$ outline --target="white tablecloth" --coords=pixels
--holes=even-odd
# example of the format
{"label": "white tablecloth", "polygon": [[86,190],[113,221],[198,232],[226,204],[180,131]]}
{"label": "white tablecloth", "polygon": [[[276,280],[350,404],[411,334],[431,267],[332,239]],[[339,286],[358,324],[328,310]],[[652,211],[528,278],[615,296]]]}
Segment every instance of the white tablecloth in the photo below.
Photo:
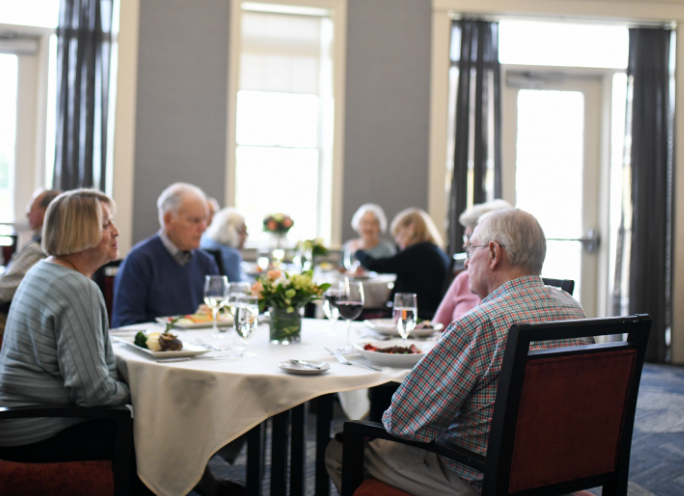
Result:
{"label": "white tablecloth", "polygon": [[[249,351],[256,353],[256,357],[243,359],[233,358],[223,361],[201,360],[161,364],[145,353],[125,344],[113,344],[120,370],[130,384],[135,415],[134,426],[138,473],[143,482],[159,496],[185,495],[199,482],[209,458],[220,448],[270,417],[316,397],[329,393],[366,388],[392,381],[402,382],[409,370],[384,367],[381,373],[359,367],[340,364],[323,347],[336,348],[345,344],[346,332],[338,322],[339,336],[327,335],[331,325],[329,321],[304,319],[301,344],[286,346],[271,345],[268,341],[268,325],[261,325],[249,342]],[[329,362],[332,368],[324,374],[308,376],[287,374],[276,365],[291,358]],[[212,330],[179,331],[180,339],[192,342],[199,337],[207,342]],[[155,323],[128,327],[123,329],[160,329]],[[360,323],[353,323],[356,330],[366,333],[367,329]],[[113,334],[121,335],[120,330],[112,330]],[[353,357],[358,361],[365,361],[360,357]],[[221,341],[210,341],[220,345]]]}

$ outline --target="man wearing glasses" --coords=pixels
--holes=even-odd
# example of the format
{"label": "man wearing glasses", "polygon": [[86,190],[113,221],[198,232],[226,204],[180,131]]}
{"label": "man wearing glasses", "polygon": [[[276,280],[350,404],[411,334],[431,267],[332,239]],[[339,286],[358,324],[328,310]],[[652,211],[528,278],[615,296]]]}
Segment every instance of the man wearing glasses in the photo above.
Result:
{"label": "man wearing glasses", "polygon": [[[519,209],[511,208],[492,212],[481,218],[466,247],[470,289],[482,299],[481,304],[459,319],[451,323],[438,343],[413,369],[393,396],[391,406],[383,415],[383,423],[388,432],[398,437],[421,442],[430,442],[443,435],[449,441],[485,456],[502,362],[509,328],[514,323],[577,319],[585,317],[581,305],[568,294],[543,284],[540,274],[546,253],[546,239],[540,225],[532,215]],[[482,489],[482,473],[459,463],[413,447],[377,439],[368,443],[365,452],[365,469],[368,475],[416,496],[440,494],[478,496]],[[341,444],[334,440],[329,445],[326,457],[328,471],[338,488],[341,480]],[[591,339],[558,340],[554,346],[569,346],[592,343]]]}

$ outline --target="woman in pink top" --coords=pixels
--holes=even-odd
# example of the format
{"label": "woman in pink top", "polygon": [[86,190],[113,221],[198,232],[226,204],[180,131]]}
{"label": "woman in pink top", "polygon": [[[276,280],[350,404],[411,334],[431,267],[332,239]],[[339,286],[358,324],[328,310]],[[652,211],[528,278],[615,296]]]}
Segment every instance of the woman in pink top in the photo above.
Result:
{"label": "woman in pink top", "polygon": [[[467,269],[456,276],[442,300],[432,321],[442,323],[445,327],[462,316],[480,303],[479,297],[470,291],[470,284]],[[501,199],[497,199],[489,202],[474,205],[464,211],[459,218],[459,222],[465,227],[464,240],[464,249],[469,243],[470,238],[480,218],[485,214],[493,211],[512,207],[509,203]]]}

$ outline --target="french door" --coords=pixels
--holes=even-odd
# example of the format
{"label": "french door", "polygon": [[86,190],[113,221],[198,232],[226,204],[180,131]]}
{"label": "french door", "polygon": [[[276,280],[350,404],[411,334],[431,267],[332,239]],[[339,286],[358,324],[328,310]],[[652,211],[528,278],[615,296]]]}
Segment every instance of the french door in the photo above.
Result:
{"label": "french door", "polygon": [[503,198],[537,217],[547,237],[547,254],[542,273],[546,277],[575,280],[576,285],[574,295],[581,303],[588,317],[597,316],[597,287],[599,278],[600,226],[601,160],[602,76],[564,74],[548,71],[523,71],[505,68],[504,73],[505,88],[503,92]]}

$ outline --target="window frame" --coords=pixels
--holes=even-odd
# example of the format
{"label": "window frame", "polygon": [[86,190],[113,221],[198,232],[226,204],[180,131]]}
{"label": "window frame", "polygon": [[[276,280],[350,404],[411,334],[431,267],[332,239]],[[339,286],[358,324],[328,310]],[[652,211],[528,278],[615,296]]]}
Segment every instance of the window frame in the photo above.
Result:
{"label": "window frame", "polygon": [[[248,0],[250,4],[276,5],[304,7],[327,10],[333,23],[333,97],[334,101],[333,124],[332,167],[321,167],[322,176],[319,183],[322,187],[319,193],[319,234],[334,248],[339,248],[342,244],[343,174],[345,87],[347,13],[347,0]],[[228,101],[225,200],[226,206],[235,206],[236,194],[236,140],[237,94],[239,90],[241,43],[242,1],[233,1],[231,5],[229,50]],[[327,196],[330,201],[324,201]]]}

